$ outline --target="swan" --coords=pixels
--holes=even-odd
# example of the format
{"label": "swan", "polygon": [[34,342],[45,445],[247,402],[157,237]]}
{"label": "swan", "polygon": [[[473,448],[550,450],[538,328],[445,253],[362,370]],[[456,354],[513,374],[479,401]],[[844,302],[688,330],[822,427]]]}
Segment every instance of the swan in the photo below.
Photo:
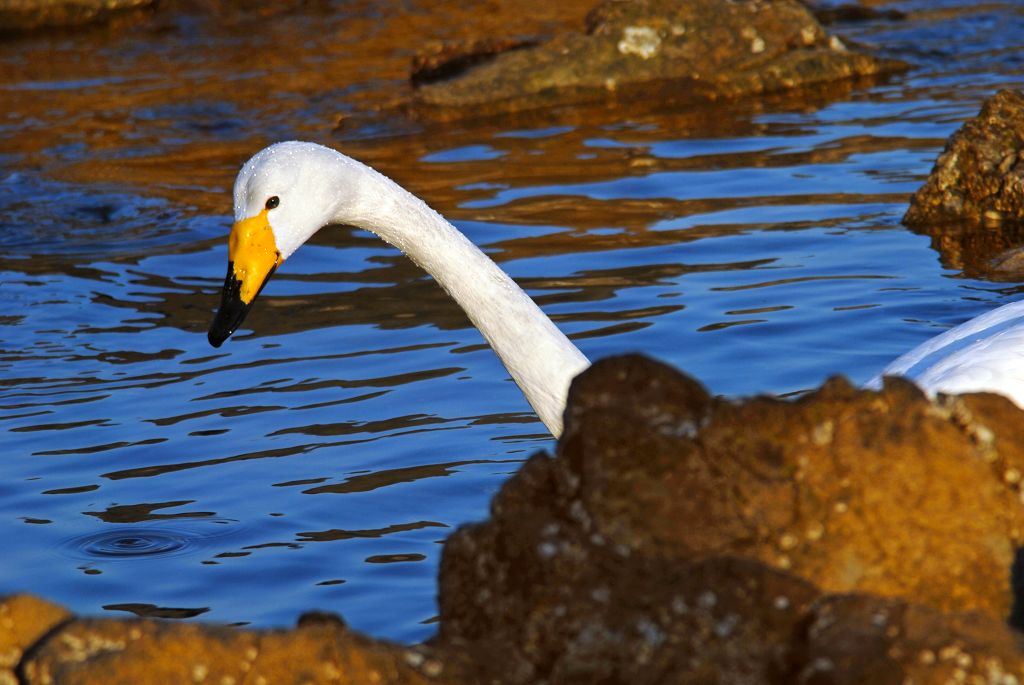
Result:
{"label": "swan", "polygon": [[218,348],[241,324],[259,293],[280,265],[325,224],[345,224],[368,230],[402,251],[429,274],[448,292],[486,339],[549,431],[557,438],[562,432],[562,416],[571,380],[591,363],[564,335],[517,284],[465,236],[427,204],[378,171],[331,148],[309,142],[291,141],[274,144],[256,153],[240,170],[233,188],[235,222],[228,237],[228,265],[220,303],[208,333],[209,344]]}
{"label": "swan", "polygon": [[[429,273],[464,310],[495,352],[551,434],[557,438],[562,433],[562,416],[571,380],[591,363],[508,275],[452,225],[428,205],[376,170],[326,146],[290,140],[263,148],[244,164],[234,184],[234,223],[228,239],[228,265],[220,303],[208,333],[209,343],[217,348],[240,326],[254,301],[280,264],[326,224],[347,224],[367,230],[396,247]],[[1024,409],[1024,303],[1009,303],[938,335],[898,358],[865,385],[880,388],[882,376],[905,376],[930,394],[990,391],[1005,395]]]}
{"label": "swan", "polygon": [[971,392],[994,392],[1005,396],[1024,409],[1024,301],[1016,301],[1002,306],[969,320],[930,339],[890,363],[885,369],[865,385],[870,388],[880,387],[882,376],[903,376],[913,381],[931,396],[938,393],[955,394]]}

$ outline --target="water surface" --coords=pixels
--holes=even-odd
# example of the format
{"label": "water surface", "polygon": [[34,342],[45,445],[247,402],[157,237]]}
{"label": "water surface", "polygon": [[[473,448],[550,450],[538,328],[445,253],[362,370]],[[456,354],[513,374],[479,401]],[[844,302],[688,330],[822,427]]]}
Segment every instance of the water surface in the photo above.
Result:
{"label": "water surface", "polygon": [[390,106],[401,97],[410,49],[420,42],[514,24],[522,34],[542,33],[582,15],[587,3],[449,20],[456,7],[359,2],[264,17],[157,16],[103,29],[0,43],[0,460],[0,592],[33,591],[87,614],[133,614],[267,626],[288,625],[305,609],[329,609],[374,635],[412,641],[432,634],[439,545],[456,526],[485,517],[489,498],[524,458],[554,444],[480,336],[434,283],[393,249],[360,230],[332,226],[289,260],[267,287],[239,334],[216,351],[204,339],[224,270],[232,177],[245,158],[270,141],[299,137],[334,145],[382,169],[450,218],[524,286],[591,358],[639,350],[672,363],[726,396],[800,393],[839,373],[861,383],[901,352],[941,330],[1018,296],[1014,283],[989,281],[983,264],[952,238],[913,234],[898,222],[948,136],[996,89],[1021,84],[1024,13],[1015,3],[960,10],[956,2],[899,3],[910,19],[832,27],[845,37],[915,63],[916,69],[886,81],[686,109],[619,103],[479,122],[431,123]]}

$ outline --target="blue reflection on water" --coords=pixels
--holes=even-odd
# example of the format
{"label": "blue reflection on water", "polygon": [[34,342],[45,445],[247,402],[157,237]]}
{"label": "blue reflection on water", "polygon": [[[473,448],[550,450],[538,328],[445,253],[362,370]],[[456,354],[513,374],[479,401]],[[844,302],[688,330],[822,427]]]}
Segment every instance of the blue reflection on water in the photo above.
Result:
{"label": "blue reflection on water", "polygon": [[[336,227],[288,260],[265,291],[242,331],[219,351],[208,347],[204,336],[224,268],[224,215],[207,215],[132,190],[53,181],[4,159],[0,274],[0,535],[8,563],[0,564],[0,592],[32,590],[87,614],[142,606],[185,609],[181,616],[262,625],[290,624],[303,609],[336,609],[357,629],[405,641],[431,635],[439,544],[456,526],[486,517],[488,500],[523,458],[554,445],[492,353],[440,290],[392,249],[361,233]],[[444,178],[456,166],[487,164],[486,181],[453,176],[452,219],[526,287],[591,358],[638,350],[668,361],[725,395],[800,392],[839,372],[861,383],[916,342],[1016,295],[942,267],[928,240],[898,225],[908,196],[926,174],[946,135],[977,108],[971,88],[943,90],[986,75],[932,71],[815,110],[756,113],[748,122],[760,130],[720,134],[680,131],[657,119],[461,132],[412,161],[431,178]],[[574,158],[578,175],[552,179],[547,168]],[[234,119],[235,109],[203,106],[209,117]],[[530,153],[529,171],[515,153]]]}

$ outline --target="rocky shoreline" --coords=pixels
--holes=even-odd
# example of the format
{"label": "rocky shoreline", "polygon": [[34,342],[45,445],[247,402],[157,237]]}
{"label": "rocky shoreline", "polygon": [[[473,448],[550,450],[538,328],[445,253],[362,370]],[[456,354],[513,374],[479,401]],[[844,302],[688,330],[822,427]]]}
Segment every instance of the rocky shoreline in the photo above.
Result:
{"label": "rocky shoreline", "polygon": [[[1020,683],[1024,678],[1019,549],[1024,538],[1024,429],[1018,408],[1002,397],[984,394],[928,400],[910,383],[891,379],[880,392],[857,389],[838,378],[792,402],[765,397],[731,402],[710,396],[697,381],[647,358],[631,356],[602,360],[576,380],[556,455],[533,455],[493,498],[489,520],[459,529],[445,542],[439,586],[441,610],[437,636],[424,645],[403,646],[358,635],[332,614],[307,614],[293,631],[240,629],[202,624],[78,617],[42,599],[17,594],[0,599],[0,684],[187,682],[204,683],[643,683],[738,682],[751,683]],[[423,63],[446,77],[421,82],[410,97],[414,105],[476,112],[479,106],[533,107],[556,90],[560,102],[603,96],[638,82],[694,86],[691,94],[712,100],[896,70],[906,65],[855,51],[824,30],[798,2],[602,3],[588,19],[586,32],[543,41],[472,43],[480,60],[451,50]],[[1020,272],[1016,220],[1024,209],[1024,95],[1003,90],[953,136],[907,212],[904,223],[931,236],[947,261],[1011,276]],[[600,79],[574,65],[575,56],[611,56]],[[468,68],[449,79],[444,61],[455,56]]]}
{"label": "rocky shoreline", "polygon": [[256,682],[494,683],[679,682],[826,683],[871,682],[1017,682],[1024,677],[1024,652],[1006,617],[1019,616],[1013,593],[1016,551],[1024,537],[1024,433],[1018,408],[1002,397],[982,393],[931,401],[909,382],[891,379],[880,392],[856,389],[838,377],[795,402],[762,397],[733,402],[711,397],[695,380],[646,357],[626,356],[601,360],[574,382],[564,435],[554,456],[535,454],[493,499],[490,520],[461,528],[445,542],[439,583],[441,608],[438,635],[425,645],[405,647],[359,636],[330,614],[307,616],[294,631],[263,631],[157,621],[77,618],[42,600],[16,595],[0,603],[0,681],[21,683]]}

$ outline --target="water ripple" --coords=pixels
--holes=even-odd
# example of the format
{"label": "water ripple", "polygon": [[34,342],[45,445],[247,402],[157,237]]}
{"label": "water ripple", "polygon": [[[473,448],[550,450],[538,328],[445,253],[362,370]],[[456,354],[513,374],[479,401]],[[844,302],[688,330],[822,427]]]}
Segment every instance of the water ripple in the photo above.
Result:
{"label": "water ripple", "polygon": [[229,519],[204,519],[199,521],[182,522],[172,526],[119,526],[111,530],[104,530],[76,536],[66,540],[60,546],[64,555],[89,561],[106,560],[124,560],[144,558],[159,558],[193,552],[204,548],[207,540],[225,535],[237,522]]}

